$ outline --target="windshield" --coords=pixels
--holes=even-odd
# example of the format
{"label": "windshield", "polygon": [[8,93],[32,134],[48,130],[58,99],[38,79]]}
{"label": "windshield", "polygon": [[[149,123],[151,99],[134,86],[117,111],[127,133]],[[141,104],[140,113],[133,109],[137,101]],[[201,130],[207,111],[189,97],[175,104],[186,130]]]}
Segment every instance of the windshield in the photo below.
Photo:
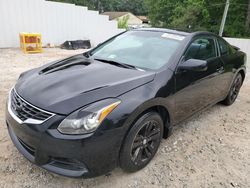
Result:
{"label": "windshield", "polygon": [[125,33],[114,38],[103,44],[91,51],[90,55],[95,59],[102,59],[111,61],[115,61],[121,63],[134,66],[140,68],[144,68],[153,70],[157,70],[169,62],[169,60],[176,50],[181,42],[184,38],[184,36],[166,33],[161,32],[145,31],[129,31]]}

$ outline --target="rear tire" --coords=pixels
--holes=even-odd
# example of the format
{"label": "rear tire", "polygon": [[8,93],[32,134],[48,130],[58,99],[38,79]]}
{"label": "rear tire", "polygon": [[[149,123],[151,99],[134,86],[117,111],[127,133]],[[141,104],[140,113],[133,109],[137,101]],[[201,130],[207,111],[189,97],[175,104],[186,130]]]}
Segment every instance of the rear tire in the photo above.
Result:
{"label": "rear tire", "polygon": [[139,170],[145,167],[152,159],[156,153],[160,144],[163,134],[164,125],[161,117],[158,113],[154,112],[149,112],[140,117],[133,126],[129,132],[126,138],[120,154],[120,167],[125,171],[130,172],[134,172]]}
{"label": "rear tire", "polygon": [[226,105],[228,106],[233,104],[237,98],[241,87],[242,85],[243,79],[241,75],[241,74],[238,73],[234,80],[229,92],[225,100],[221,102],[223,103],[222,104]]}

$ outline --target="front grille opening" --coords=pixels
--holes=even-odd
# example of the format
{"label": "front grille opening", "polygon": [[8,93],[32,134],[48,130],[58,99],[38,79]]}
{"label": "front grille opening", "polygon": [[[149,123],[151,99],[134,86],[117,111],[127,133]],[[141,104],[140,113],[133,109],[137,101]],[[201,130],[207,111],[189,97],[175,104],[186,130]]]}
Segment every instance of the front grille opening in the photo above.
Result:
{"label": "front grille opening", "polygon": [[34,148],[27,144],[22,140],[19,138],[18,139],[19,141],[24,148],[33,156],[35,155],[35,148]]}
{"label": "front grille opening", "polygon": [[14,89],[13,89],[11,93],[11,108],[13,112],[17,117],[23,121],[27,120],[28,119],[33,119],[37,120],[44,121],[51,117],[52,115],[52,114],[39,109],[40,108],[36,108],[29,104],[25,101],[18,95]]}
{"label": "front grille opening", "polygon": [[71,159],[58,157],[54,157],[50,159],[52,160],[51,165],[53,165],[53,166],[65,169],[79,171],[86,169],[86,166],[81,162],[75,159]]}

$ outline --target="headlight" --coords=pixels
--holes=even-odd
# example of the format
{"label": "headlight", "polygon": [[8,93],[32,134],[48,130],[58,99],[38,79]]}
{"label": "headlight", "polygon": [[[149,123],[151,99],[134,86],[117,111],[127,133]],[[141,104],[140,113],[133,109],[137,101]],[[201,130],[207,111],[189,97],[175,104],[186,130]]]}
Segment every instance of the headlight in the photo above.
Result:
{"label": "headlight", "polygon": [[83,134],[90,133],[96,130],[98,127],[106,117],[109,114],[119,105],[121,101],[117,101],[117,100],[109,99],[111,100],[102,101],[95,103],[95,104],[80,110],[74,112],[62,121],[60,125],[58,127],[59,132],[63,133],[64,134]]}

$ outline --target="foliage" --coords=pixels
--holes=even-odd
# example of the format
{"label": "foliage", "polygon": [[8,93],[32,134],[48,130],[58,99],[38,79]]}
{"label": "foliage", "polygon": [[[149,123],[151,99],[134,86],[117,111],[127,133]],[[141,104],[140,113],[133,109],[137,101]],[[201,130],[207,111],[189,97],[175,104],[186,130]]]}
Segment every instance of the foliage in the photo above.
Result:
{"label": "foliage", "polygon": [[77,5],[87,6],[90,9],[98,10],[99,12],[114,11],[124,11],[131,12],[136,15],[146,15],[147,13],[147,9],[145,5],[144,0],[52,0],[50,1],[64,2],[69,3],[73,3]]}
{"label": "foliage", "polygon": [[[191,31],[204,30],[210,31],[218,34],[219,30],[221,21],[224,10],[226,0],[213,0],[211,3],[211,0],[145,0],[148,7],[149,17],[153,26],[158,27],[165,27],[178,29]],[[230,0],[230,6],[224,32],[224,36],[239,37],[250,37],[249,24],[247,27],[246,20],[249,0]]]}
{"label": "foliage", "polygon": [[173,2],[172,4],[173,0],[145,0],[146,5],[148,8],[148,13],[151,23],[153,26],[162,27],[169,27],[171,21],[171,17],[176,4],[180,3],[180,0],[176,0],[174,4]]}
{"label": "foliage", "polygon": [[123,29],[128,29],[128,25],[129,15],[125,16],[118,20],[118,28]]}
{"label": "foliage", "polygon": [[206,25],[208,25],[209,15],[208,9],[204,9],[206,3],[202,0],[185,0],[181,6],[177,6],[174,8],[173,13],[171,17],[170,27],[177,28],[181,28],[179,29],[185,28],[191,30],[204,30]]}
{"label": "foliage", "polygon": [[245,27],[247,26],[245,25],[247,12],[250,11],[250,10],[247,10],[248,6],[247,7],[248,0],[231,0],[232,5],[230,6],[224,32],[226,36],[240,37],[244,36],[246,37],[250,37],[249,27]]}
{"label": "foliage", "polygon": [[93,1],[87,0],[48,0],[51,1],[62,2],[75,4],[78,5],[86,6],[90,9],[95,9],[97,4],[96,0],[91,0]]}

